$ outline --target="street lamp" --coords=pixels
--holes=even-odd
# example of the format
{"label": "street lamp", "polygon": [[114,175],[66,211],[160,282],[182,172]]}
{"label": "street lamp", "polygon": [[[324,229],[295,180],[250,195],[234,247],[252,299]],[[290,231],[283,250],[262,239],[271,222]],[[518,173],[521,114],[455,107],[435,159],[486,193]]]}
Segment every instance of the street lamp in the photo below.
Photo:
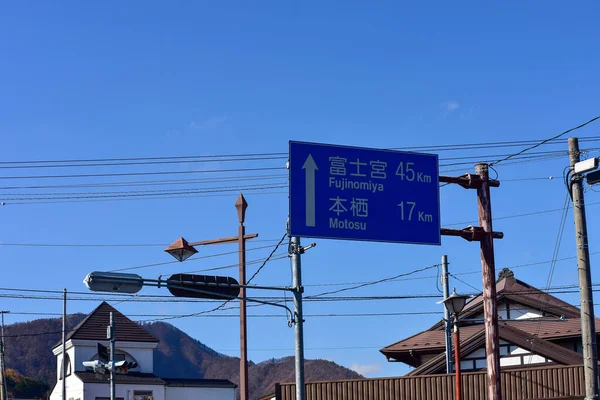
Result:
{"label": "street lamp", "polygon": [[247,334],[246,295],[246,240],[256,238],[259,234],[250,234],[246,235],[244,223],[245,219],[245,214],[248,204],[241,193],[235,203],[238,214],[238,219],[239,223],[237,236],[189,243],[182,237],[177,240],[164,250],[180,261],[182,262],[198,252],[193,246],[217,244],[233,243],[237,242],[239,247],[239,279],[240,291],[239,295],[240,309],[240,400],[249,400],[248,393],[249,389],[248,384]]}
{"label": "street lamp", "polygon": [[445,307],[453,315],[455,361],[455,389],[456,391],[455,400],[461,400],[462,398],[460,355],[460,344],[459,321],[459,315],[464,308],[467,300],[469,296],[460,295],[456,293],[456,289],[454,289],[453,293],[443,301]]}
{"label": "street lamp", "polygon": [[[160,277],[156,279],[146,278],[133,274],[96,271],[87,274],[83,281],[89,290],[100,292],[130,293],[136,293],[144,286],[149,286],[161,288],[166,287],[174,297],[185,297],[228,300],[241,299],[239,295],[242,288],[282,291],[289,291],[294,292],[295,288],[285,287],[249,285],[240,285],[235,279],[230,277],[185,274],[177,273],[166,279]],[[288,324],[297,323],[294,317],[295,313],[286,305],[247,297],[246,301],[283,308],[289,317]],[[132,288],[134,278],[139,287],[135,292]]]}

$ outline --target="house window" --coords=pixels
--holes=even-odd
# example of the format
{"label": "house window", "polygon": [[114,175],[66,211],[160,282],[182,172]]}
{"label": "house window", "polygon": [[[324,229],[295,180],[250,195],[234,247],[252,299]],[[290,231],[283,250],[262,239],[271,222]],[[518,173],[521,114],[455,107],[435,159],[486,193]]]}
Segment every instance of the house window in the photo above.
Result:
{"label": "house window", "polygon": [[[70,358],[68,353],[66,354],[65,354],[66,370],[66,376],[67,376],[71,375],[72,371]],[[62,380],[63,378],[63,361],[61,356],[60,366],[61,366],[59,373],[59,380]]]}
{"label": "house window", "polygon": [[133,400],[153,400],[153,391],[141,390],[134,390],[133,393]]}

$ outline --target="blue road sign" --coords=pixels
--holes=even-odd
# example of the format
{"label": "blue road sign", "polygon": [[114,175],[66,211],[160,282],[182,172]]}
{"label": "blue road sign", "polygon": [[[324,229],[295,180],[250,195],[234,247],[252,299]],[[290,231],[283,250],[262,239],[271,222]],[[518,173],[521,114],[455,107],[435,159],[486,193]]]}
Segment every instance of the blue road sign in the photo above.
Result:
{"label": "blue road sign", "polygon": [[439,183],[438,155],[298,142],[291,141],[290,147],[290,232],[292,236],[336,239],[393,242],[440,245]]}

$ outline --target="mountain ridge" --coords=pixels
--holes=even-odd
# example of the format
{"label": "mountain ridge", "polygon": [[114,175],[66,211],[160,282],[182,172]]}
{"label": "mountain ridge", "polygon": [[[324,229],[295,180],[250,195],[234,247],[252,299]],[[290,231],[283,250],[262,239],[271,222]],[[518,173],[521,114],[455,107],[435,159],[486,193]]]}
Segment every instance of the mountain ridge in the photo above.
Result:
{"label": "mountain ridge", "polygon": [[[218,352],[174,326],[165,322],[139,324],[160,341],[154,352],[154,372],[158,377],[184,378],[227,379],[239,385],[239,358],[226,355]],[[51,351],[61,340],[62,320],[55,318],[44,318],[31,321],[5,325],[6,365],[26,377],[46,382],[52,387],[56,381],[56,358]],[[249,387],[251,400],[273,393],[275,382],[294,382],[294,356],[267,360],[257,363],[249,362]],[[305,360],[305,375],[307,381],[354,378],[362,378],[360,374],[327,360]],[[86,314],[72,314],[67,316],[67,330],[72,329],[85,318]]]}

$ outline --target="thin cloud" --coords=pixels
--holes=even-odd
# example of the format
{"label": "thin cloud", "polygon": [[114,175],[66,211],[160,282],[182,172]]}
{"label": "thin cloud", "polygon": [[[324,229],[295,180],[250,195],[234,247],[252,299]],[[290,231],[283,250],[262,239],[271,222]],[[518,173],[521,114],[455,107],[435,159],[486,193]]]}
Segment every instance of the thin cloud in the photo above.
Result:
{"label": "thin cloud", "polygon": [[191,132],[200,132],[215,128],[222,124],[226,122],[227,120],[226,116],[216,116],[218,117],[213,117],[205,119],[201,121],[191,121],[188,125],[187,129]]}
{"label": "thin cloud", "polygon": [[444,102],[441,107],[444,114],[445,115],[447,115],[454,112],[460,108],[460,107],[459,103],[455,100],[449,100],[445,102]]}
{"label": "thin cloud", "polygon": [[351,364],[350,369],[364,376],[378,372],[382,368],[381,364],[362,364],[355,363]]}
{"label": "thin cloud", "polygon": [[219,127],[228,121],[226,116],[216,116],[208,118],[201,120],[193,120],[188,123],[181,129],[174,129],[167,131],[166,135],[169,137],[177,137],[187,135],[191,135],[208,132]]}

